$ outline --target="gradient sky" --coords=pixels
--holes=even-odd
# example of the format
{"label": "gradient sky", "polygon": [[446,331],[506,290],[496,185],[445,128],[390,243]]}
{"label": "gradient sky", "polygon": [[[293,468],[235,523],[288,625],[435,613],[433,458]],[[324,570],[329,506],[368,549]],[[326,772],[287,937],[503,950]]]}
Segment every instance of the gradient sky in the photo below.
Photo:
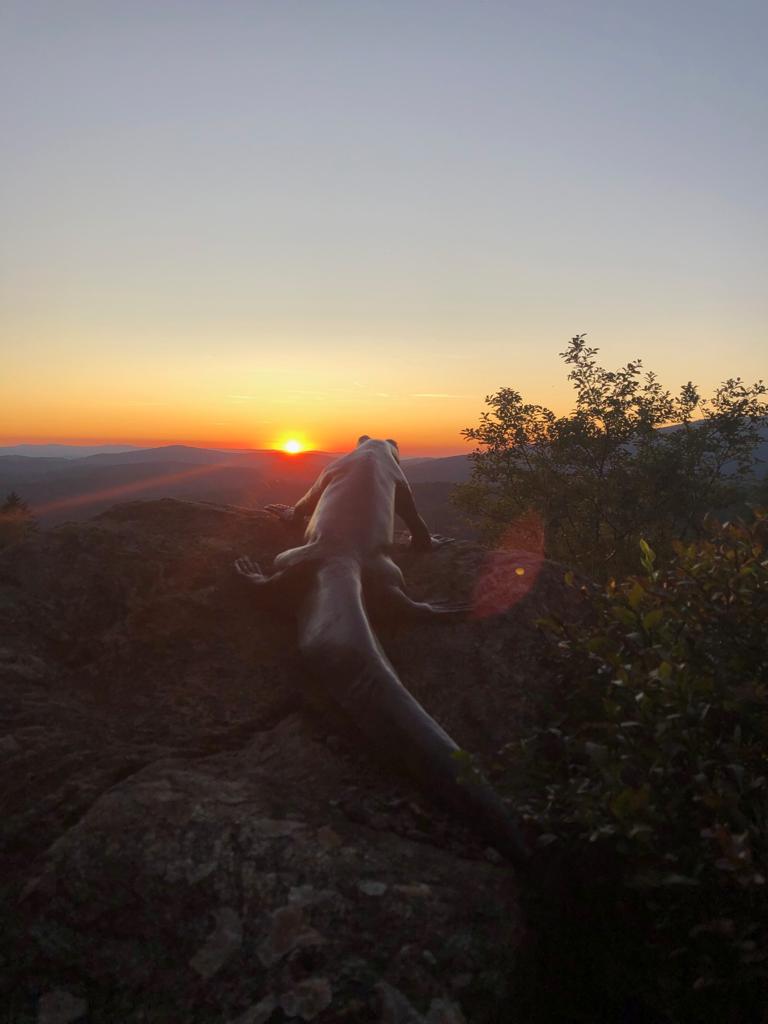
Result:
{"label": "gradient sky", "polygon": [[558,354],[573,334],[585,332],[610,366],[639,355],[671,387],[693,377],[706,392],[725,376],[764,377],[767,363],[768,6],[762,2],[542,2],[427,0],[89,0],[2,0],[0,64],[2,234],[0,436],[5,441],[92,440],[266,447],[293,433],[317,448],[344,449],[362,432],[399,438],[405,455],[465,450],[459,430],[477,421],[485,395],[505,385],[565,413],[571,398]]}

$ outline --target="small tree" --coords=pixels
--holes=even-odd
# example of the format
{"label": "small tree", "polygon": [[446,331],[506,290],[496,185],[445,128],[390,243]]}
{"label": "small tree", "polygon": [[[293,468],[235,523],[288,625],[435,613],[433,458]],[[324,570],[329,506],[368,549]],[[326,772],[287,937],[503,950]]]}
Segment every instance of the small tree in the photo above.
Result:
{"label": "small tree", "polygon": [[22,539],[37,527],[28,504],[13,490],[6,497],[5,501],[0,507],[0,548]]}
{"label": "small tree", "polygon": [[0,514],[6,515],[25,514],[29,514],[29,506],[14,490],[7,495],[2,507],[0,505]]}
{"label": "small tree", "polygon": [[654,373],[644,372],[639,358],[612,372],[597,364],[597,349],[587,346],[584,335],[575,336],[561,356],[570,368],[568,377],[577,395],[573,413],[559,418],[544,406],[524,402],[519,392],[506,387],[485,399],[490,411],[482,413],[478,427],[464,429],[463,435],[477,443],[472,479],[457,490],[456,502],[480,525],[488,539],[497,543],[512,524],[534,511],[543,523],[547,554],[600,577],[634,566],[639,536],[646,537],[658,551],[667,551],[674,537],[694,534],[704,512],[737,501],[754,464],[753,452],[768,412],[763,381],[747,386],[739,377],[724,381],[710,401],[702,401],[695,385],[689,382],[674,396],[662,387]]}

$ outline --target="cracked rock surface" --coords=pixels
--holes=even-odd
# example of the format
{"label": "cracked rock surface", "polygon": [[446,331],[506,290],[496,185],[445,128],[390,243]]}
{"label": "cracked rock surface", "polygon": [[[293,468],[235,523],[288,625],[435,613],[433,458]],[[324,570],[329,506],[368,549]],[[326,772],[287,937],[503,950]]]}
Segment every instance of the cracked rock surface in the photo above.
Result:
{"label": "cracked rock surface", "polygon": [[[260,512],[166,499],[118,506],[89,522],[63,525],[0,553],[0,873],[3,904],[0,938],[0,986],[10,1022],[275,1024],[286,1021],[458,1024],[509,1020],[505,972],[522,933],[513,872],[401,778],[368,761],[344,726],[306,702],[290,616],[254,606],[231,570],[235,556],[246,553],[266,567],[286,543],[281,526]],[[458,625],[381,624],[378,635],[406,685],[462,746],[486,758],[512,737],[526,713],[527,694],[545,682],[546,657],[534,620],[563,598],[560,571],[521,551],[490,555],[472,544],[455,544],[426,556],[397,556],[415,598],[461,598],[475,594],[476,616]]]}

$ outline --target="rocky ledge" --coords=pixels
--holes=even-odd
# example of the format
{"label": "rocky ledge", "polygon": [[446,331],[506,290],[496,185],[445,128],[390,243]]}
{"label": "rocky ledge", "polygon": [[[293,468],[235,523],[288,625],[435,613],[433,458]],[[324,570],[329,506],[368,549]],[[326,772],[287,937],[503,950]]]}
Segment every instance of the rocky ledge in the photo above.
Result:
{"label": "rocky ledge", "polygon": [[[9,1021],[42,1024],[164,1022],[252,1024],[287,1021],[459,1024],[509,1020],[506,972],[523,933],[513,874],[497,855],[430,806],[409,784],[370,763],[337,723],[305,702],[291,619],[253,606],[232,573],[233,557],[246,552],[266,566],[285,543],[280,527],[262,512],[168,500],[119,505],[87,523],[67,524],[0,552],[0,792],[2,800],[0,979]],[[546,609],[563,604],[562,572],[529,552],[494,553],[460,542],[428,555],[397,556],[414,597],[475,599],[475,613],[465,624],[383,624],[378,634],[405,684],[462,746],[491,762],[493,753],[519,730],[532,688],[546,685],[546,648],[534,622]]]}

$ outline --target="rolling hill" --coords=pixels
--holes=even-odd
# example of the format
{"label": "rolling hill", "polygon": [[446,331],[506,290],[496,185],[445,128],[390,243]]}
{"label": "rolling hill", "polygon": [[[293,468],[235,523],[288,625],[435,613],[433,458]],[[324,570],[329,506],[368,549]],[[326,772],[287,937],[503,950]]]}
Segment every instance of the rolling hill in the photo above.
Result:
{"label": "rolling hill", "polygon": [[[0,496],[16,490],[44,526],[66,521],[87,519],[119,501],[171,497],[236,505],[254,508],[273,502],[294,503],[305,491],[325,465],[338,456],[334,453],[310,452],[293,455],[273,450],[225,451],[181,445],[97,453],[78,458],[67,456],[0,454]],[[417,490],[424,489],[425,512],[438,520],[437,530],[456,529],[454,513],[447,515],[449,491],[454,483],[469,476],[469,463],[465,456],[404,461],[405,472]]]}

